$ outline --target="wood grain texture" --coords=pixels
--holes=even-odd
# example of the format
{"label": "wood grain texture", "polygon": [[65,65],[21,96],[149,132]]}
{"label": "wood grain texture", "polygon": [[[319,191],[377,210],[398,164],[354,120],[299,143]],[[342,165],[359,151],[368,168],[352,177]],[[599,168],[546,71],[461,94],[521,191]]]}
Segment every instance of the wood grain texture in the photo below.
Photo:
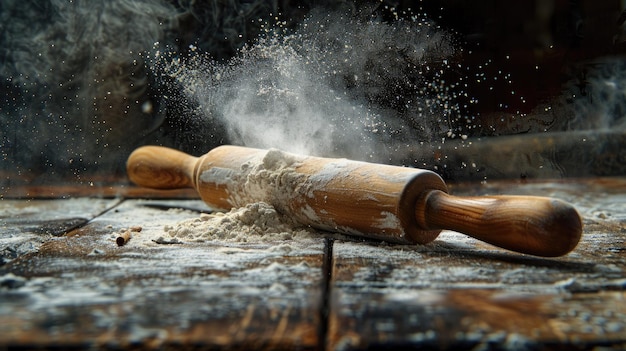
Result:
{"label": "wood grain texture", "polygon": [[54,237],[60,237],[74,229],[84,225],[107,210],[119,204],[120,199],[108,199],[88,198],[84,197],[64,201],[35,199],[31,200],[3,199],[0,203],[0,267],[28,253],[36,252],[43,243]]}
{"label": "wood grain texture", "polygon": [[127,163],[127,173],[130,179],[135,183],[146,187],[158,189],[177,189],[181,188],[194,187],[194,169],[197,162],[197,158],[179,151],[169,148],[157,146],[152,146],[136,149],[129,157]]}
{"label": "wood grain texture", "polygon": [[[40,249],[0,267],[0,348],[43,349],[54,347],[84,349],[130,348],[149,349],[297,349],[308,350],[319,349],[320,308],[323,298],[323,266],[324,238],[317,238],[295,242],[269,242],[249,240],[245,243],[183,243],[172,245],[157,244],[148,239],[162,234],[164,225],[200,216],[197,212],[177,210],[177,200],[170,202],[172,209],[149,205],[164,203],[156,200],[126,200],[120,205],[66,236],[47,241]],[[118,247],[115,240],[119,230],[138,225],[142,227],[125,246]],[[52,201],[61,207],[67,200]],[[189,201],[183,201],[182,206],[190,207]]]}
{"label": "wood grain texture", "polygon": [[566,254],[573,250],[579,242],[582,231],[582,221],[579,214],[572,205],[554,198],[533,196],[501,196],[457,197],[434,191],[429,193],[424,201],[417,203],[416,212],[419,224],[426,228],[455,230],[499,247],[528,254],[547,257],[554,257]]}
{"label": "wood grain texture", "polygon": [[623,178],[597,180],[570,180],[556,183],[536,182],[494,182],[451,186],[452,191],[463,196],[490,195],[506,192],[521,195],[535,195],[558,196],[578,207],[586,229],[577,248],[567,256],[558,258],[544,258],[514,254],[506,251],[495,250],[487,244],[455,232],[445,231],[433,242],[422,246],[394,245],[338,241],[334,242],[328,341],[327,350],[357,350],[382,348],[441,349],[446,350],[469,349],[592,349],[596,348],[623,349],[626,345],[626,308],[624,291],[626,279],[626,183]]}

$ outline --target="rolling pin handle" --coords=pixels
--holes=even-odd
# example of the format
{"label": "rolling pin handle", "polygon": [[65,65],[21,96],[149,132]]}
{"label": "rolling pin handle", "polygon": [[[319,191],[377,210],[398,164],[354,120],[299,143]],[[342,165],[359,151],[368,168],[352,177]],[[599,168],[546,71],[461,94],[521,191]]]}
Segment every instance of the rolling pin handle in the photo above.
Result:
{"label": "rolling pin handle", "polygon": [[502,196],[456,197],[434,189],[426,193],[418,202],[416,208],[416,217],[418,224],[426,229],[447,229],[457,231],[502,248],[537,256],[554,257],[563,255],[574,249],[579,241],[582,233],[582,221],[577,211],[567,203],[553,198],[529,196]]}
{"label": "rolling pin handle", "polygon": [[158,189],[175,189],[186,188],[195,186],[195,169],[197,164],[198,158],[192,156],[180,151],[169,148],[157,146],[143,146],[132,152],[127,161],[127,173],[131,181],[140,186]]}

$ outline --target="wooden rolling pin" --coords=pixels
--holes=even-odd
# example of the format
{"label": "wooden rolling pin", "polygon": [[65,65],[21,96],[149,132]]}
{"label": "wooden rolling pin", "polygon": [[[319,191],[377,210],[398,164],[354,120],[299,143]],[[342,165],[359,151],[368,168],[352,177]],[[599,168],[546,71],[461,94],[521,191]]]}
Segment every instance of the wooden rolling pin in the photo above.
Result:
{"label": "wooden rolling pin", "polygon": [[442,229],[454,230],[503,248],[528,254],[550,257],[563,255],[574,249],[581,237],[582,225],[580,216],[571,205],[553,198],[524,196],[455,197],[447,194],[446,184],[436,173],[426,170],[346,160],[296,155],[273,149],[265,150],[233,146],[221,146],[200,157],[194,157],[173,149],[155,146],[145,146],[134,151],[126,162],[129,178],[138,185],[158,189],[195,188],[205,203],[218,210],[227,210],[255,202],[266,202],[274,206],[279,212],[291,216],[301,223],[319,229],[372,238],[398,243],[427,243],[435,239]]}

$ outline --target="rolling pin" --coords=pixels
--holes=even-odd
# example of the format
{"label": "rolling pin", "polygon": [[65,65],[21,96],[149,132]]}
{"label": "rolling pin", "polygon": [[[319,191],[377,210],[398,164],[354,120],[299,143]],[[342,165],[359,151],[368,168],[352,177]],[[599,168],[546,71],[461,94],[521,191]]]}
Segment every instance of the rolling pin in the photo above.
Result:
{"label": "rolling pin", "polygon": [[436,173],[426,170],[348,160],[297,155],[274,149],[265,150],[235,146],[220,146],[200,157],[194,157],[174,149],[156,146],[146,146],[136,149],[129,157],[127,163],[128,177],[137,185],[157,189],[195,188],[203,201],[216,210],[227,210],[256,202],[265,202],[274,206],[276,210],[297,220],[301,224],[324,230],[406,244],[412,243],[423,244],[433,241],[443,229],[457,231],[502,248],[536,256],[554,257],[564,255],[576,247],[582,232],[582,221],[576,210],[570,205],[558,199],[530,196],[494,196],[460,197],[449,195],[446,184]]}

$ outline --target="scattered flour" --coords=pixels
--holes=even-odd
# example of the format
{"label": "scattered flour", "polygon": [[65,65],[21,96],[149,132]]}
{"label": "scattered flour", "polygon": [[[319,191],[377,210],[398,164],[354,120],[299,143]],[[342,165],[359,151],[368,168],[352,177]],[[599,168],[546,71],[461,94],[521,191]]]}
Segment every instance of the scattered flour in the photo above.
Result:
{"label": "scattered flour", "polygon": [[171,225],[164,225],[165,237],[160,241],[170,243],[184,241],[226,241],[235,242],[274,241],[291,240],[297,237],[301,238],[315,235],[315,231],[310,228],[301,226],[289,218],[278,213],[274,207],[264,202],[255,202],[242,207],[233,209],[228,212],[218,212],[210,214],[202,214],[197,218],[190,219]]}

